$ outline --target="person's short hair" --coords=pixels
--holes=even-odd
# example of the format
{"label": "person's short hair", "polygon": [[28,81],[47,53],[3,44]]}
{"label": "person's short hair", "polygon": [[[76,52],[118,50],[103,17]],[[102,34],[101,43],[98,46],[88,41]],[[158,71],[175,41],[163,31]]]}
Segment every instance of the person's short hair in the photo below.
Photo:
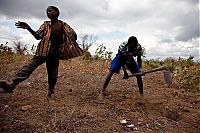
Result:
{"label": "person's short hair", "polygon": [[138,44],[138,41],[136,37],[135,36],[131,36],[130,38],[129,36],[128,43],[129,44],[131,43]]}
{"label": "person's short hair", "polygon": [[52,6],[48,6],[50,7],[59,14],[58,15],[59,17],[60,12],[58,8],[59,7]]}

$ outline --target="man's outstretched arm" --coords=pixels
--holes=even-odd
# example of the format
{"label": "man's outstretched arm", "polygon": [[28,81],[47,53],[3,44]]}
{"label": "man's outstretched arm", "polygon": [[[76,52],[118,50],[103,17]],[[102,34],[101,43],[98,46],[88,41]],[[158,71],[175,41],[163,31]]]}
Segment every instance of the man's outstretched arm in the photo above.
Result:
{"label": "man's outstretched arm", "polygon": [[42,38],[29,26],[26,22],[21,22],[19,21],[15,23],[15,26],[18,28],[26,29],[38,40]]}

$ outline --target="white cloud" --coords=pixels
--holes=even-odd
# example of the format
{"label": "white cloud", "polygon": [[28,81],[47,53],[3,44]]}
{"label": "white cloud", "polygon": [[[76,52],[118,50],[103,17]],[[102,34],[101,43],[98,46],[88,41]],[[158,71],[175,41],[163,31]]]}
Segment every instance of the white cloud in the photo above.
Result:
{"label": "white cloud", "polygon": [[199,59],[200,55],[199,54],[199,38],[197,39],[193,39],[187,42],[179,42],[181,41],[166,43],[158,44],[153,46],[148,49],[147,50],[147,56],[151,57],[152,58],[158,58],[163,59],[167,57],[171,57],[175,58],[180,57],[186,58],[190,56],[190,55],[195,57],[195,59]]}

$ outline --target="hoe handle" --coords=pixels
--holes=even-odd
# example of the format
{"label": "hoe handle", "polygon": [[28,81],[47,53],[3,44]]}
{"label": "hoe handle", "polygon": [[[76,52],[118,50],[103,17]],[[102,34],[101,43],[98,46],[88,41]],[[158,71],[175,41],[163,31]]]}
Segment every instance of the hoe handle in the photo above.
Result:
{"label": "hoe handle", "polygon": [[146,71],[142,73],[137,73],[130,75],[129,76],[129,77],[138,76],[143,76],[148,73],[156,72],[157,71],[161,71],[167,69],[165,67],[161,67],[159,68],[154,69],[152,70]]}

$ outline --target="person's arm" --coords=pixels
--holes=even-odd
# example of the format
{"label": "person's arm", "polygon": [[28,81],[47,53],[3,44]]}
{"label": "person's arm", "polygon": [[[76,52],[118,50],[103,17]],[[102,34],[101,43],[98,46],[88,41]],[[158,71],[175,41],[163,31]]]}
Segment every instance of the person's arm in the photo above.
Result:
{"label": "person's arm", "polygon": [[42,39],[41,36],[38,35],[26,22],[21,22],[19,21],[14,24],[18,27],[17,28],[27,29],[37,40]]}
{"label": "person's arm", "polygon": [[137,62],[139,66],[140,72],[143,72],[142,67],[142,60],[141,55],[138,55],[137,58]]}
{"label": "person's arm", "polygon": [[139,66],[139,70],[142,74],[143,73],[142,64],[142,47],[138,42],[137,51],[137,62]]}
{"label": "person's arm", "polygon": [[127,44],[123,43],[119,46],[118,51],[118,53],[121,59],[121,61],[122,59],[124,63],[123,63],[122,62],[122,67],[124,74],[123,79],[128,79],[128,74],[126,70],[125,64],[124,64],[126,62],[128,55],[126,45]]}
{"label": "person's arm", "polygon": [[129,78],[128,75],[128,71],[127,73],[126,68],[124,64],[123,63],[122,68],[124,72],[123,80],[124,79],[128,79]]}

